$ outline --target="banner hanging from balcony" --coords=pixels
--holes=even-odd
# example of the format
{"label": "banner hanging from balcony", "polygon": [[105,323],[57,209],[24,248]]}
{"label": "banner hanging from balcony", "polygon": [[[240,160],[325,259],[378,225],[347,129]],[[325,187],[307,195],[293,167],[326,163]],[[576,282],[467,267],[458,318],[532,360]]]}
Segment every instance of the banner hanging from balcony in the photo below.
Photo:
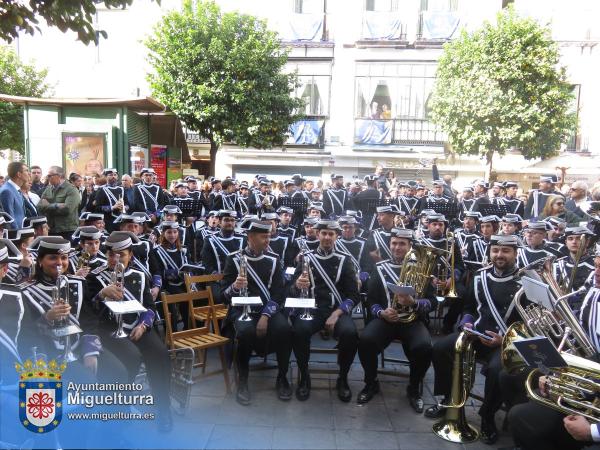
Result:
{"label": "banner hanging from balcony", "polygon": [[286,28],[280,31],[283,40],[292,41],[321,41],[323,31],[323,14],[306,14],[298,13],[293,15],[292,19],[283,26]]}
{"label": "banner hanging from balcony", "polygon": [[457,13],[450,11],[422,11],[422,38],[428,40],[446,40],[450,39],[458,28],[460,20]]}
{"label": "banner hanging from balcony", "polygon": [[301,120],[292,124],[289,129],[290,135],[286,143],[294,145],[318,145],[324,122],[324,120]]}
{"label": "banner hanging from balcony", "polygon": [[391,144],[392,140],[393,120],[366,120],[360,119],[356,121],[355,143],[362,144]]}
{"label": "banner hanging from balcony", "polygon": [[402,39],[402,23],[399,17],[394,17],[394,15],[388,12],[368,12],[365,14],[364,31],[363,29],[365,39]]}

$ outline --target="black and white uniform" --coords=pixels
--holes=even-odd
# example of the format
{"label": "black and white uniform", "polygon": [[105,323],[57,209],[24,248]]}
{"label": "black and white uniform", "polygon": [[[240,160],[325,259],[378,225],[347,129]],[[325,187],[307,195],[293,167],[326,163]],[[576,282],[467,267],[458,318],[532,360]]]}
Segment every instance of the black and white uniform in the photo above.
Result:
{"label": "black and white uniform", "polygon": [[547,250],[545,244],[540,247],[541,248],[534,249],[528,246],[519,248],[517,254],[517,266],[521,268],[540,260],[549,256],[551,256],[554,254]]}
{"label": "black and white uniform", "polygon": [[205,268],[206,274],[223,273],[224,266],[226,257],[231,253],[241,250],[244,244],[244,238],[233,233],[229,236],[224,236],[221,232],[208,236],[206,241],[202,247],[201,260]]}
{"label": "black and white uniform", "polygon": [[[251,214],[261,215],[266,212],[274,212],[277,208],[277,199],[274,195],[269,193],[263,194],[258,190],[249,196],[248,207],[250,215]],[[268,206],[264,206],[265,202]]]}
{"label": "black and white uniform", "polygon": [[415,216],[418,208],[419,198],[415,196],[399,196],[397,200],[398,200],[398,208],[408,216]]}
{"label": "black and white uniform", "polygon": [[[359,341],[358,352],[361,363],[365,372],[364,378],[365,384],[372,384],[377,379],[377,356],[395,339],[401,339],[405,353],[410,361],[410,374],[409,389],[412,394],[419,394],[422,381],[431,363],[432,347],[430,334],[423,320],[431,309],[435,301],[434,291],[430,283],[427,292],[427,298],[421,299],[416,299],[415,311],[419,314],[417,319],[407,323],[390,323],[380,317],[381,312],[387,308],[392,307],[394,294],[387,288],[387,283],[398,284],[399,276],[402,269],[402,263],[397,263],[390,260],[386,260],[376,263],[374,271],[369,280],[368,289],[367,306],[373,318],[366,326],[362,333]],[[401,313],[400,317],[405,318],[407,314]]]}
{"label": "black and white uniform", "polygon": [[291,240],[288,235],[282,234],[278,232],[275,235],[270,237],[269,246],[268,251],[277,255],[285,268],[293,264],[290,259],[292,253],[291,244]]}
{"label": "black and white uniform", "polygon": [[[230,254],[225,261],[224,276],[221,282],[221,295],[223,302],[230,305],[224,325],[225,330],[234,329],[238,344],[236,358],[240,379],[247,380],[252,349],[261,354],[269,353],[275,351],[277,355],[279,374],[283,376],[287,373],[291,351],[291,343],[292,335],[291,328],[283,311],[285,295],[283,272],[278,256],[269,252],[257,256],[247,249]],[[240,263],[242,255],[246,258],[247,268],[248,296],[257,296],[261,298],[263,305],[251,307],[251,321],[237,321],[243,311],[242,307],[231,305],[231,299],[240,293],[232,287],[239,273]],[[259,318],[263,315],[269,317],[266,337],[260,338],[256,337],[256,328]]]}
{"label": "black and white uniform", "polygon": [[228,193],[221,191],[212,195],[212,202],[210,206],[210,210],[215,210],[217,211],[222,209],[236,211],[241,217],[241,212],[239,208],[238,195],[236,192]]}
{"label": "black and white uniform", "polygon": [[[584,286],[586,282],[595,269],[594,262],[594,257],[588,255],[584,255],[579,260],[571,288],[571,292],[575,291]],[[557,260],[553,263],[553,273],[556,280],[559,285],[567,285],[571,277],[575,263],[571,255]],[[574,295],[568,298],[569,305],[573,311],[578,312],[583,301],[585,293]]]}
{"label": "black and white uniform", "polygon": [[530,193],[528,199],[526,206],[525,204],[524,218],[527,219],[539,217],[543,210],[547,201],[550,196],[557,195],[563,197],[563,194],[558,191],[554,191],[549,193],[543,192],[537,189],[533,189]]}
{"label": "black and white uniform", "polygon": [[159,211],[163,209],[165,205],[169,203],[169,199],[160,186],[156,184],[149,184],[140,183],[135,186],[134,191],[134,201],[133,210],[137,212],[144,212],[149,215],[159,216]]}
{"label": "black and white uniform", "polygon": [[371,252],[378,251],[381,258],[385,260],[391,258],[391,254],[389,245],[391,239],[391,235],[390,231],[381,228],[379,229],[372,230],[370,234],[366,244],[367,248],[367,252]]}
{"label": "black and white uniform", "polygon": [[[104,214],[104,221],[109,232],[117,229],[119,227],[114,224],[114,220],[122,213],[111,208],[122,198],[125,206],[130,207],[129,202],[122,186],[117,186],[103,185],[96,191],[94,211],[100,213]],[[126,208],[121,212],[125,213],[130,208]]]}
{"label": "black and white uniform", "polygon": [[202,251],[204,244],[207,240],[208,236],[216,234],[220,231],[220,227],[211,227],[205,226],[198,229],[195,234],[195,244],[196,262],[201,260]]}
{"label": "black and white uniform", "polygon": [[338,217],[344,214],[344,211],[346,211],[348,202],[348,193],[345,189],[341,188],[339,189],[332,188],[324,190],[323,195],[323,207],[328,217]]}
{"label": "black and white uniform", "polygon": [[497,197],[492,199],[493,204],[498,205],[504,205],[507,209],[507,213],[517,214],[523,217],[525,211],[525,207],[524,202],[516,198],[509,197],[503,196],[505,197]]}
{"label": "black and white uniform", "polygon": [[358,237],[348,240],[339,237],[336,241],[335,245],[337,250],[348,254],[356,268],[357,272],[369,272],[372,267],[372,261],[367,251],[367,240],[363,238]]}
{"label": "black and white uniform", "polygon": [[[359,296],[354,265],[349,256],[335,251],[327,253],[320,248],[304,254],[311,270],[311,294],[316,302],[316,308],[313,312],[314,320],[302,320],[292,311],[291,318],[294,332],[293,337],[293,347],[300,372],[306,375],[310,356],[310,346],[311,336],[324,328],[326,321],[334,310],[340,309],[344,312],[338,319],[335,325],[333,334],[338,340],[338,361],[340,368],[340,377],[346,377],[356,353],[358,342],[358,333],[350,313],[359,300]],[[294,275],[291,289],[292,295],[296,296],[300,293],[295,286],[295,282],[302,272],[302,264],[298,264]]]}
{"label": "black and white uniform", "polygon": [[[514,296],[521,286],[516,277],[516,269],[501,275],[497,274],[493,266],[479,271],[475,277],[473,284],[473,294],[465,301],[464,316],[461,323],[472,323],[474,328],[483,334],[487,329],[504,335],[511,324],[520,319],[514,306],[513,300]],[[472,345],[476,352],[477,360],[485,360],[484,374],[486,375],[484,393],[484,399],[479,412],[482,417],[491,418],[500,407],[503,400],[499,387],[499,374],[502,369],[501,358],[501,347],[491,348],[483,345],[479,340],[475,340]],[[453,333],[442,338],[436,342],[433,348],[433,362],[435,373],[434,395],[441,395],[448,396],[451,390],[453,361],[455,356],[455,343],[460,333]]]}
{"label": "black and white uniform", "polygon": [[[87,266],[92,270],[96,268],[106,264],[106,257],[103,253],[99,252],[88,260]],[[83,251],[79,250],[69,256],[69,273],[74,275],[77,270],[80,258]]]}
{"label": "black and white uniform", "polygon": [[125,268],[123,288],[125,301],[136,301],[146,308],[146,312],[123,314],[123,328],[128,334],[137,326],[143,324],[146,329],[139,340],[134,341],[129,338],[116,338],[111,335],[117,328],[116,318],[105,305],[105,301],[112,301],[101,298],[101,290],[111,284],[113,272],[105,265],[91,271],[87,278],[89,289],[89,302],[94,305],[99,322],[99,333],[106,347],[112,351],[127,368],[129,382],[133,381],[138,373],[143,361],[149,376],[149,382],[156,400],[156,404],[159,411],[166,411],[170,406],[169,392],[170,388],[170,360],[166,346],[154,327],[156,312],[155,304],[151,294],[147,278],[144,273],[131,267]]}

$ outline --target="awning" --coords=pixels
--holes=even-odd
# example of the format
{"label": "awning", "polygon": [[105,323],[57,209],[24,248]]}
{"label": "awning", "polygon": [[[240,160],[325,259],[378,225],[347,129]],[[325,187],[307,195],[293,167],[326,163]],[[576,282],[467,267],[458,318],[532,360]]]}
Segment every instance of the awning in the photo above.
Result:
{"label": "awning", "polygon": [[23,105],[37,105],[60,106],[107,106],[126,107],[134,111],[154,113],[163,112],[167,110],[166,106],[151,97],[127,98],[39,98],[15,96],[0,94],[0,101]]}

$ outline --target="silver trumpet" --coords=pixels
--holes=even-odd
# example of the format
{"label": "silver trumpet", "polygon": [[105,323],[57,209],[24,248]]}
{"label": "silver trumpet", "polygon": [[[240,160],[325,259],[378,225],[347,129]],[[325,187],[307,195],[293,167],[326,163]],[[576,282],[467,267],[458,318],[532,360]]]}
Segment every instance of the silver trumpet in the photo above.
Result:
{"label": "silver trumpet", "polygon": [[[111,275],[111,284],[123,287],[124,285],[124,278],[125,268],[123,264],[119,262],[117,262]],[[117,320],[117,330],[112,333],[112,337],[117,338],[125,338],[128,336],[123,327],[123,314],[118,314],[116,318]]]}
{"label": "silver trumpet", "polygon": [[[240,257],[239,276],[247,279],[247,275],[248,271],[247,269],[248,265],[248,261],[247,260],[246,255],[242,254]],[[238,321],[251,321],[252,319],[251,314],[250,316],[251,310],[250,306],[251,305],[247,304],[243,306],[243,311],[242,315],[238,319]],[[242,297],[248,297],[248,290],[247,285],[240,289],[239,296]]]}
{"label": "silver trumpet", "polygon": [[[302,276],[310,277],[308,279],[312,279],[311,269],[309,264],[308,259],[305,255],[302,255]],[[298,317],[302,320],[306,320],[309,321],[315,319],[311,313],[310,308],[304,308],[303,313]],[[306,288],[302,288],[300,294],[301,298],[309,298],[309,287]]]}
{"label": "silver trumpet", "polygon": [[[67,317],[63,317],[54,321],[51,331],[51,335],[62,342],[64,351],[62,357],[65,362],[73,362],[77,359],[72,350],[71,334],[72,335],[82,332],[81,328],[74,323]],[[52,305],[70,304],[69,285],[67,276],[61,274],[62,270],[62,266],[57,266],[58,275],[56,283],[52,290]]]}

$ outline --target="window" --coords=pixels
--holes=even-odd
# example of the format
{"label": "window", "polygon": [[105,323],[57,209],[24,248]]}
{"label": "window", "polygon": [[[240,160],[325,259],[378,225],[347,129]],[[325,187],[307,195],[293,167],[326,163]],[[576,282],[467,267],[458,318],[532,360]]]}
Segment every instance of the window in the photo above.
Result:
{"label": "window", "polygon": [[421,0],[421,11],[439,12],[456,11],[458,6],[458,0]]}
{"label": "window", "polygon": [[577,121],[575,127],[572,131],[571,135],[567,143],[567,150],[577,150],[581,149],[581,137],[582,136],[578,135],[579,107],[580,91],[581,85],[573,85],[572,90],[573,98],[568,112],[575,114]]}
{"label": "window", "polygon": [[300,14],[320,14],[324,13],[324,0],[294,0],[294,12]]}
{"label": "window", "polygon": [[299,86],[294,93],[295,97],[303,99],[305,106],[299,113],[308,116],[328,117],[329,113],[329,97],[330,99],[331,65],[328,63],[322,63],[300,64],[288,63],[286,69],[290,72],[296,71],[298,75]]}
{"label": "window", "polygon": [[387,12],[398,11],[398,0],[366,0],[365,5],[365,10],[373,12]]}
{"label": "window", "polygon": [[395,64],[391,63],[359,63],[357,67],[355,117],[360,118],[382,119],[407,118],[426,119],[428,115],[428,103],[434,82],[436,65],[432,63]]}

